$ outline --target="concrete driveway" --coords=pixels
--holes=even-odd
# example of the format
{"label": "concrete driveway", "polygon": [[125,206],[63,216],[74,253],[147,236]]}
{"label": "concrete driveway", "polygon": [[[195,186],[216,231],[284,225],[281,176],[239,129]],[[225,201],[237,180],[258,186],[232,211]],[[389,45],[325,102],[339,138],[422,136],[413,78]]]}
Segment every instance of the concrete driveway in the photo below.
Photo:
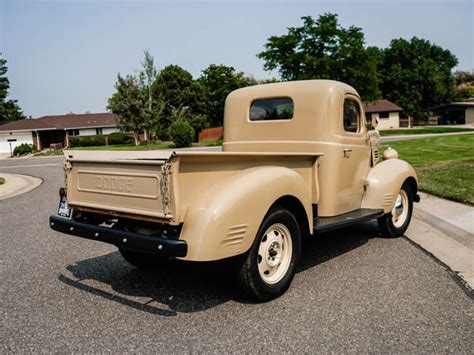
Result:
{"label": "concrete driveway", "polygon": [[230,274],[221,263],[192,263],[178,262],[155,272],[144,272],[129,266],[112,246],[59,234],[48,229],[48,216],[56,212],[58,187],[63,184],[63,172],[58,158],[0,161],[0,171],[33,175],[45,180],[40,187],[28,193],[0,202],[1,318],[1,349],[3,353],[20,352],[167,352],[339,352],[437,352],[471,353],[474,348],[472,300],[440,264],[405,238],[390,240],[379,238],[373,223],[325,235],[304,244],[302,263],[290,289],[284,296],[270,303],[256,304],[242,300]]}

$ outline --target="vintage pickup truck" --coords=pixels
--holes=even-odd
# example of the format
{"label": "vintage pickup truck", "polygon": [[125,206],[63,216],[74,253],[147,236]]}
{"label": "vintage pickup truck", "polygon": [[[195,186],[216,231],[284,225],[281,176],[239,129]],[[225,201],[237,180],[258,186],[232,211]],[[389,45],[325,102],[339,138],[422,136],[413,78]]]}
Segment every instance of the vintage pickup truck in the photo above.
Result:
{"label": "vintage pickup truck", "polygon": [[340,82],[324,80],[310,80],[252,86],[234,91],[227,98],[225,107],[223,151],[141,151],[133,152],[65,151],[66,188],[60,188],[61,201],[59,213],[50,217],[50,228],[63,233],[116,245],[125,259],[136,267],[146,267],[174,258],[195,261],[208,261],[231,258],[237,262],[237,279],[246,293],[255,299],[265,301],[279,296],[289,287],[298,264],[302,238],[376,218],[382,235],[389,237],[402,236],[410,222],[414,200],[418,201],[416,172],[409,164],[399,159],[395,150],[387,150],[383,161],[379,161],[379,137],[377,131],[368,131],[363,106],[356,90]]}

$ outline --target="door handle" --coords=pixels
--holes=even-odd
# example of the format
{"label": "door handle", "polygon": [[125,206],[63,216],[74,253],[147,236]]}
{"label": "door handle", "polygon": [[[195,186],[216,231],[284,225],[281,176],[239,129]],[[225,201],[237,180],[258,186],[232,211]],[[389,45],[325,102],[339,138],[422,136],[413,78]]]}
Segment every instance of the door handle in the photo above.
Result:
{"label": "door handle", "polygon": [[351,151],[352,153],[352,149],[346,148],[345,147],[343,151],[344,153],[344,158],[349,158],[350,156]]}

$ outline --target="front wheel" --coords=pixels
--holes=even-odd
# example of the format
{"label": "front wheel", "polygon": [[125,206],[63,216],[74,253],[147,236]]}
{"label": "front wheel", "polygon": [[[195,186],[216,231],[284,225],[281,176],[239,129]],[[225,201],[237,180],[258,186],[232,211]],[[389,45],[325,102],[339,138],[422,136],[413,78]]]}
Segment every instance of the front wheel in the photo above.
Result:
{"label": "front wheel", "polygon": [[402,186],[398,194],[392,211],[384,215],[377,220],[379,228],[383,236],[389,238],[396,238],[402,236],[407,229],[411,220],[413,209],[413,198],[414,200],[413,192],[409,184],[405,182]]}
{"label": "front wheel", "polygon": [[301,246],[300,230],[296,219],[292,213],[285,209],[281,208],[275,208],[268,213],[263,222],[258,232],[255,240],[250,250],[246,255],[239,268],[239,280],[242,287],[245,292],[250,298],[262,301],[268,301],[282,295],[288,288],[294,276],[299,259]]}

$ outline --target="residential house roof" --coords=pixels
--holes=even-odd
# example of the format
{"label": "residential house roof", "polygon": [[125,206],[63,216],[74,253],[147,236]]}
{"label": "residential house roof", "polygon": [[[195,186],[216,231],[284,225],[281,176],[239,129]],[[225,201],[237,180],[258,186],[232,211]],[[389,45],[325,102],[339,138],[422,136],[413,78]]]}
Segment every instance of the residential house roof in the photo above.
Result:
{"label": "residential house roof", "polygon": [[105,113],[68,114],[64,115],[44,116],[34,119],[26,119],[15,121],[0,125],[0,131],[24,131],[47,130],[56,130],[73,129],[99,127],[115,127],[117,124],[117,117],[112,113]]}
{"label": "residential house roof", "polygon": [[378,100],[370,102],[366,102],[365,105],[365,112],[368,113],[389,112],[398,112],[403,111],[403,109],[397,105],[390,101],[386,99],[380,99],[382,100]]}
{"label": "residential house roof", "polygon": [[446,110],[458,108],[459,109],[464,109],[472,107],[474,107],[474,100],[472,100],[468,99],[468,100],[461,102],[453,102],[433,107],[426,109],[429,111],[433,111],[433,112]]}

